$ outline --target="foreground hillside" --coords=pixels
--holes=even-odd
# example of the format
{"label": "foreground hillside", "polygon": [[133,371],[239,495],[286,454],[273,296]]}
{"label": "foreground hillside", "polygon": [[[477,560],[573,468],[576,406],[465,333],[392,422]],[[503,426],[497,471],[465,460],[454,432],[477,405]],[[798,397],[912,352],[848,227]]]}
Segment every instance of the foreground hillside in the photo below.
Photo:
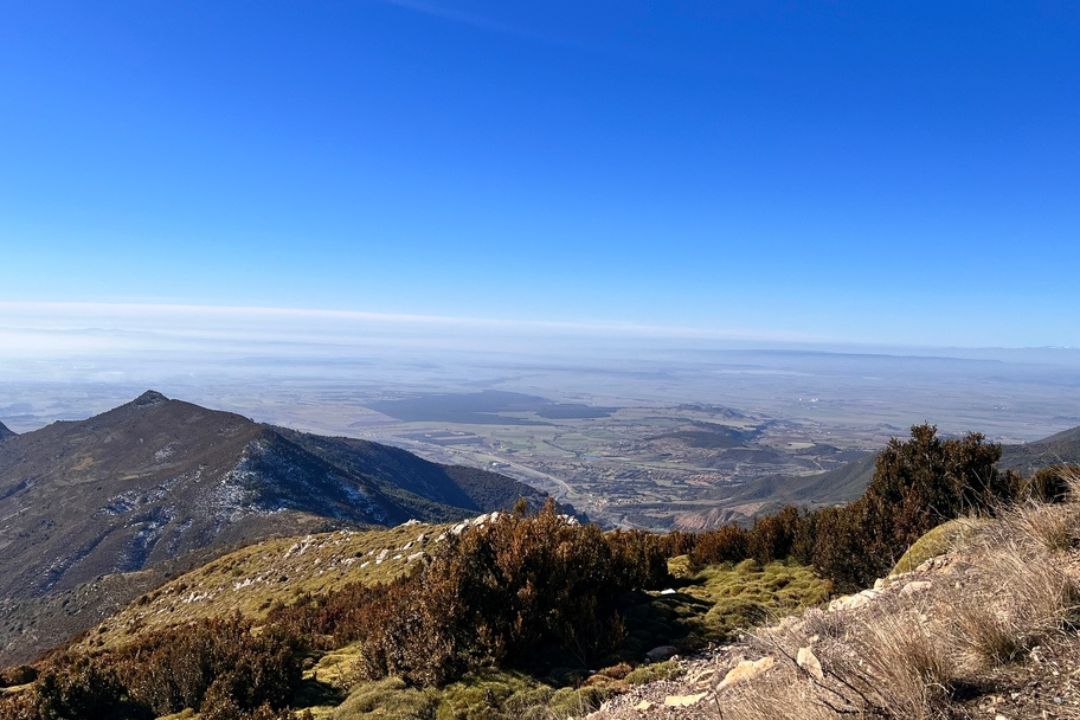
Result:
{"label": "foreground hillside", "polygon": [[[150,592],[62,651],[1,674],[0,717],[30,720],[179,717],[206,720],[265,720],[312,716],[348,720],[364,717],[429,720],[565,720],[600,711],[614,717],[698,715],[709,717],[957,717],[986,703],[1009,707],[997,694],[1012,681],[996,673],[1035,666],[1032,682],[1041,680],[1043,657],[1073,672],[1054,642],[1073,643],[1080,505],[1074,500],[1075,470],[1058,467],[1025,476],[996,468],[1002,451],[978,435],[942,440],[932,426],[916,426],[908,440],[893,439],[878,457],[873,480],[862,497],[847,506],[809,511],[789,507],[748,527],[729,526],[700,534],[605,531],[562,514],[550,500],[538,514],[520,502],[515,510],[448,525],[407,524],[370,533],[333,532],[258,543],[201,566]],[[960,540],[969,553],[929,566],[922,559]],[[1008,690],[1019,717],[1033,717]],[[752,639],[738,639],[749,628],[765,625]],[[771,617],[792,617],[768,630]],[[1067,693],[1054,703],[1069,709]]]}
{"label": "foreground hillside", "polygon": [[[36,431],[6,438],[0,445],[0,641],[0,661],[24,658],[60,638],[50,628],[78,631],[97,622],[103,607],[117,607],[164,579],[167,573],[181,571],[223,551],[264,538],[348,528],[395,525],[410,519],[444,522],[511,507],[522,496],[538,508],[544,495],[509,478],[480,470],[434,464],[399,449],[348,438],[326,438],[260,424],[235,414],[214,411],[148,392],[132,402],[85,421],[55,423]],[[58,613],[55,600],[78,612]],[[94,592],[104,584],[110,593]]]}
{"label": "foreground hillside", "polygon": [[646,684],[608,702],[589,717],[593,720],[667,719],[766,720],[777,718],[823,720],[853,717],[874,717],[916,720],[939,718],[1080,718],[1080,559],[1080,497],[1060,505],[1021,504],[994,521],[954,521],[919,542],[894,572],[860,593],[833,599],[828,605],[764,626],[706,654],[673,663],[673,679]]}
{"label": "foreground hillside", "polygon": [[394,528],[362,531],[345,530],[319,534],[265,540],[227,554],[152,590],[100,624],[77,645],[90,650],[106,647],[118,647],[152,631],[204,619],[227,616],[235,612],[259,620],[273,608],[295,603],[306,596],[324,595],[356,582],[371,585],[392,580],[428,559],[449,534],[477,527],[497,518],[499,512],[454,524],[432,525],[411,521]]}

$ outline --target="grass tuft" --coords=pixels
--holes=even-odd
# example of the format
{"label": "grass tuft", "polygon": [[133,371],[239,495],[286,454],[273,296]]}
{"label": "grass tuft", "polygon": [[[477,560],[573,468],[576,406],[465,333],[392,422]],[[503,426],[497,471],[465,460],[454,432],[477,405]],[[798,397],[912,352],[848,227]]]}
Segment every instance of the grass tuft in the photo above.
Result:
{"label": "grass tuft", "polygon": [[991,667],[1015,661],[1024,655],[1027,649],[1022,630],[1002,616],[1000,612],[983,604],[968,601],[951,610],[961,648],[972,656],[977,667]]}

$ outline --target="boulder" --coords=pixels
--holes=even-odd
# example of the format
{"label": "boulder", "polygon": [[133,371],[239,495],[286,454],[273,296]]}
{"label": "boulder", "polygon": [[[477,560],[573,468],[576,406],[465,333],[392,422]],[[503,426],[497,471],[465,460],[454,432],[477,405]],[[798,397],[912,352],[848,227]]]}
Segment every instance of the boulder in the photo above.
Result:
{"label": "boulder", "polygon": [[646,653],[646,659],[652,662],[657,662],[669,659],[670,658],[677,654],[678,650],[675,646],[669,645],[664,645],[655,647]]}
{"label": "boulder", "polygon": [[690,695],[675,695],[666,697],[664,704],[669,707],[689,707],[694,705],[706,697],[707,693],[702,692]]}
{"label": "boulder", "polygon": [[816,679],[820,681],[824,679],[824,675],[822,665],[810,647],[802,647],[797,651],[796,661],[799,667]]}
{"label": "boulder", "polygon": [[734,668],[727,673],[717,689],[722,690],[732,686],[760,676],[774,666],[775,662],[774,658],[770,656],[767,656],[755,661],[746,660],[741,662]]}
{"label": "boulder", "polygon": [[901,587],[900,594],[903,595],[910,595],[924,591],[931,587],[931,582],[927,581],[913,581]]}

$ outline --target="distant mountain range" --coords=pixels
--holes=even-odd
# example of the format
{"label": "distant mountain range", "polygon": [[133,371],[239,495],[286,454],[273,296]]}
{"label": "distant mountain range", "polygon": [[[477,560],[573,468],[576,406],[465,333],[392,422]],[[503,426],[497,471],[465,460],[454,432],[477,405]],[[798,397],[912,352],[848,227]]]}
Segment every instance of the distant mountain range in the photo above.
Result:
{"label": "distant mountain range", "polygon": [[1076,427],[1030,443],[1004,446],[1001,466],[1027,473],[1036,468],[1059,463],[1080,464],[1080,427]]}
{"label": "distant mountain range", "polygon": [[[263,538],[348,527],[392,526],[410,519],[432,522],[457,520],[511,507],[521,497],[535,507],[543,502],[545,494],[505,476],[477,469],[436,464],[399,449],[357,439],[322,437],[258,423],[236,414],[211,410],[148,391],[131,402],[84,421],[58,422],[20,436],[0,428],[0,567],[0,635],[18,634],[19,623],[4,623],[4,609],[18,608],[21,615],[63,594],[80,599],[89,616],[97,612],[86,588],[108,582],[110,602],[126,602],[146,588],[135,576],[146,578],[150,570],[177,566],[186,557],[202,557]],[[132,579],[130,594],[124,591],[127,582],[105,581],[118,573]]]}
{"label": "distant mountain range", "polygon": [[[869,452],[856,459],[827,472],[801,476],[770,476],[742,485],[722,500],[725,506],[757,502],[766,503],[765,509],[784,504],[832,504],[848,502],[860,496],[873,478],[877,453]],[[1080,426],[1031,443],[1002,445],[1002,457],[998,466],[1004,469],[1012,469],[1026,474],[1037,468],[1060,463],[1080,464]]]}

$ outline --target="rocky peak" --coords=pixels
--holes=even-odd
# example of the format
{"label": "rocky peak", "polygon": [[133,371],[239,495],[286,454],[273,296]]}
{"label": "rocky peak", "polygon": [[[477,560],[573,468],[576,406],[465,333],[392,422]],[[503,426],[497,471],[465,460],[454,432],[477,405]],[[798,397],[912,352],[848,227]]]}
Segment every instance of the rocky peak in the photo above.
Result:
{"label": "rocky peak", "polygon": [[131,402],[135,406],[151,406],[160,404],[168,401],[168,398],[159,392],[152,390],[148,390]]}

